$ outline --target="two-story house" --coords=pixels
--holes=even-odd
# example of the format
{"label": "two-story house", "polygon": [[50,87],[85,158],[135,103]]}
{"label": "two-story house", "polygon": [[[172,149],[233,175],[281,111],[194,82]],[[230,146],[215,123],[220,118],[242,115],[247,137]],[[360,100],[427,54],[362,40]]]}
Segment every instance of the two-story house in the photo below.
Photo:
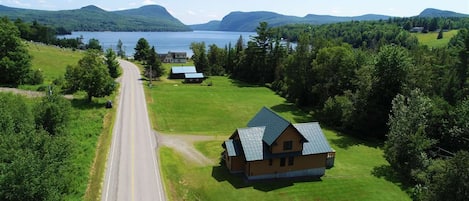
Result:
{"label": "two-story house", "polygon": [[238,128],[222,146],[224,147],[223,158],[228,169],[233,173],[243,173],[250,180],[280,178],[299,177],[308,176],[319,177],[325,174],[325,169],[333,166],[335,153],[327,141],[318,123],[316,122],[296,124],[291,123],[272,111],[264,107],[251,119],[246,128]]}

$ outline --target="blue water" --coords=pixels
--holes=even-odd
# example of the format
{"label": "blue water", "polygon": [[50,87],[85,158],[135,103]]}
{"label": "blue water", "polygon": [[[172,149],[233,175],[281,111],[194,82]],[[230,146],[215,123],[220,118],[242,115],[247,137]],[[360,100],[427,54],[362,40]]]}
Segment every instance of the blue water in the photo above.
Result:
{"label": "blue water", "polygon": [[70,35],[64,36],[67,38],[72,38],[83,37],[83,41],[86,45],[91,38],[98,39],[104,50],[110,48],[115,50],[119,39],[122,41],[124,50],[128,56],[133,55],[135,46],[140,38],[145,38],[151,46],[155,46],[157,53],[167,53],[168,51],[179,52],[187,52],[189,57],[193,54],[189,47],[192,42],[205,42],[208,51],[208,45],[215,44],[222,49],[230,43],[234,47],[241,34],[245,44],[251,37],[257,34],[254,32],[232,32],[210,31],[194,31],[192,32],[74,32]]}

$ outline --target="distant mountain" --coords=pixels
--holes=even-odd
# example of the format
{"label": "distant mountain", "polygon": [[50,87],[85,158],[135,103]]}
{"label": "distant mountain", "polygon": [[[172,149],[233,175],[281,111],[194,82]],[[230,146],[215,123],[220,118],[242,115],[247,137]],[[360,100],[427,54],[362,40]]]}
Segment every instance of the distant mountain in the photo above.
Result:
{"label": "distant mountain", "polygon": [[190,27],[195,30],[206,30],[229,31],[254,31],[259,24],[259,23],[264,21],[268,23],[269,25],[274,27],[289,24],[301,23],[314,24],[321,24],[343,22],[355,20],[365,21],[368,20],[374,20],[387,19],[391,16],[379,15],[367,15],[352,17],[341,17],[326,15],[316,15],[310,14],[304,17],[289,16],[276,13],[272,12],[261,11],[251,12],[241,12],[232,12],[227,15],[219,22],[213,21],[206,24],[191,25]]}
{"label": "distant mountain", "polygon": [[214,30],[218,30],[220,25],[221,21],[217,20],[214,20],[207,23],[201,24],[188,25],[194,30],[208,30],[206,31]]}
{"label": "distant mountain", "polygon": [[440,10],[432,8],[428,8],[421,12],[418,16],[421,17],[469,17],[469,15],[465,14],[457,13],[452,11]]}
{"label": "distant mountain", "polygon": [[[214,21],[204,24],[190,25],[191,28],[195,30],[204,30],[227,31],[254,31],[260,22],[264,21],[273,27],[289,24],[297,24],[299,23],[316,25],[323,24],[353,21],[365,21],[384,20],[390,18],[391,16],[371,14],[349,17],[343,17],[327,15],[319,15],[309,14],[304,17],[288,16],[272,12],[258,11],[256,12],[232,12],[227,15],[220,21]],[[425,9],[418,17],[469,17],[469,15],[457,13],[456,12],[433,9]]]}
{"label": "distant mountain", "polygon": [[98,7],[92,5],[73,10],[49,11],[13,8],[0,5],[0,17],[6,16],[11,19],[15,19],[19,18],[25,21],[34,21],[55,27],[63,27],[68,30],[73,31],[191,31],[191,29],[169,14],[165,8],[155,5],[145,6],[135,9],[116,11],[106,11]]}

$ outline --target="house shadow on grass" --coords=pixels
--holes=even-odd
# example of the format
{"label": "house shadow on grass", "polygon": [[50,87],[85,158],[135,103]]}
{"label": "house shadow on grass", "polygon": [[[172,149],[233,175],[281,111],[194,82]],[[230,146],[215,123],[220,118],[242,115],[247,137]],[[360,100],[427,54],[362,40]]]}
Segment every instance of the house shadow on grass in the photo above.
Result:
{"label": "house shadow on grass", "polygon": [[213,166],[212,169],[212,177],[216,179],[218,182],[222,182],[226,181],[230,183],[234,187],[238,189],[241,188],[253,187],[255,189],[260,191],[267,192],[287,187],[292,186],[296,183],[308,182],[312,182],[323,181],[319,178],[313,177],[303,177],[287,179],[275,179],[263,180],[249,181],[245,178],[243,174],[231,174],[226,167],[222,166]]}

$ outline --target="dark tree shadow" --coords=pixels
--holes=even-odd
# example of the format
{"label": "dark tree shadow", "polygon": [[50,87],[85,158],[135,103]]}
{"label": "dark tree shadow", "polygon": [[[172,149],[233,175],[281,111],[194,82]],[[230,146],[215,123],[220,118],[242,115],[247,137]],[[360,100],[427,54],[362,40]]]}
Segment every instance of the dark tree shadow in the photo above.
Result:
{"label": "dark tree shadow", "polygon": [[254,84],[250,84],[242,81],[231,79],[230,78],[231,83],[236,86],[241,88],[248,87],[262,87],[262,85]]}
{"label": "dark tree shadow", "polygon": [[329,139],[330,142],[335,145],[341,148],[346,149],[349,147],[359,145],[364,145],[369,147],[378,148],[383,146],[383,142],[378,140],[363,139],[357,138],[359,137],[347,135],[339,132],[337,132],[337,135],[340,137],[336,139]]}
{"label": "dark tree shadow", "polygon": [[374,167],[371,173],[374,176],[380,178],[384,178],[384,179],[397,185],[401,190],[406,191],[407,191],[413,187],[408,183],[405,182],[406,179],[399,176],[399,174],[395,171],[394,171],[390,165],[380,165],[382,166],[378,166]]}
{"label": "dark tree shadow", "polygon": [[285,101],[284,103],[271,107],[272,110],[278,113],[291,112],[294,116],[294,121],[300,123],[304,123],[314,121],[312,115],[300,109],[292,103],[289,103]]}
{"label": "dark tree shadow", "polygon": [[309,182],[314,182],[323,181],[317,177],[302,177],[283,179],[270,179],[262,180],[250,181],[242,174],[231,174],[226,167],[222,166],[214,166],[212,169],[212,177],[216,179],[218,182],[222,182],[226,181],[230,183],[234,187],[238,189],[241,188],[252,187],[257,190],[267,192],[287,187],[292,186],[296,183]]}
{"label": "dark tree shadow", "polygon": [[90,102],[86,99],[72,99],[71,102],[72,107],[78,109],[83,110],[96,109],[100,109],[105,107],[105,102],[101,102],[94,100]]}

